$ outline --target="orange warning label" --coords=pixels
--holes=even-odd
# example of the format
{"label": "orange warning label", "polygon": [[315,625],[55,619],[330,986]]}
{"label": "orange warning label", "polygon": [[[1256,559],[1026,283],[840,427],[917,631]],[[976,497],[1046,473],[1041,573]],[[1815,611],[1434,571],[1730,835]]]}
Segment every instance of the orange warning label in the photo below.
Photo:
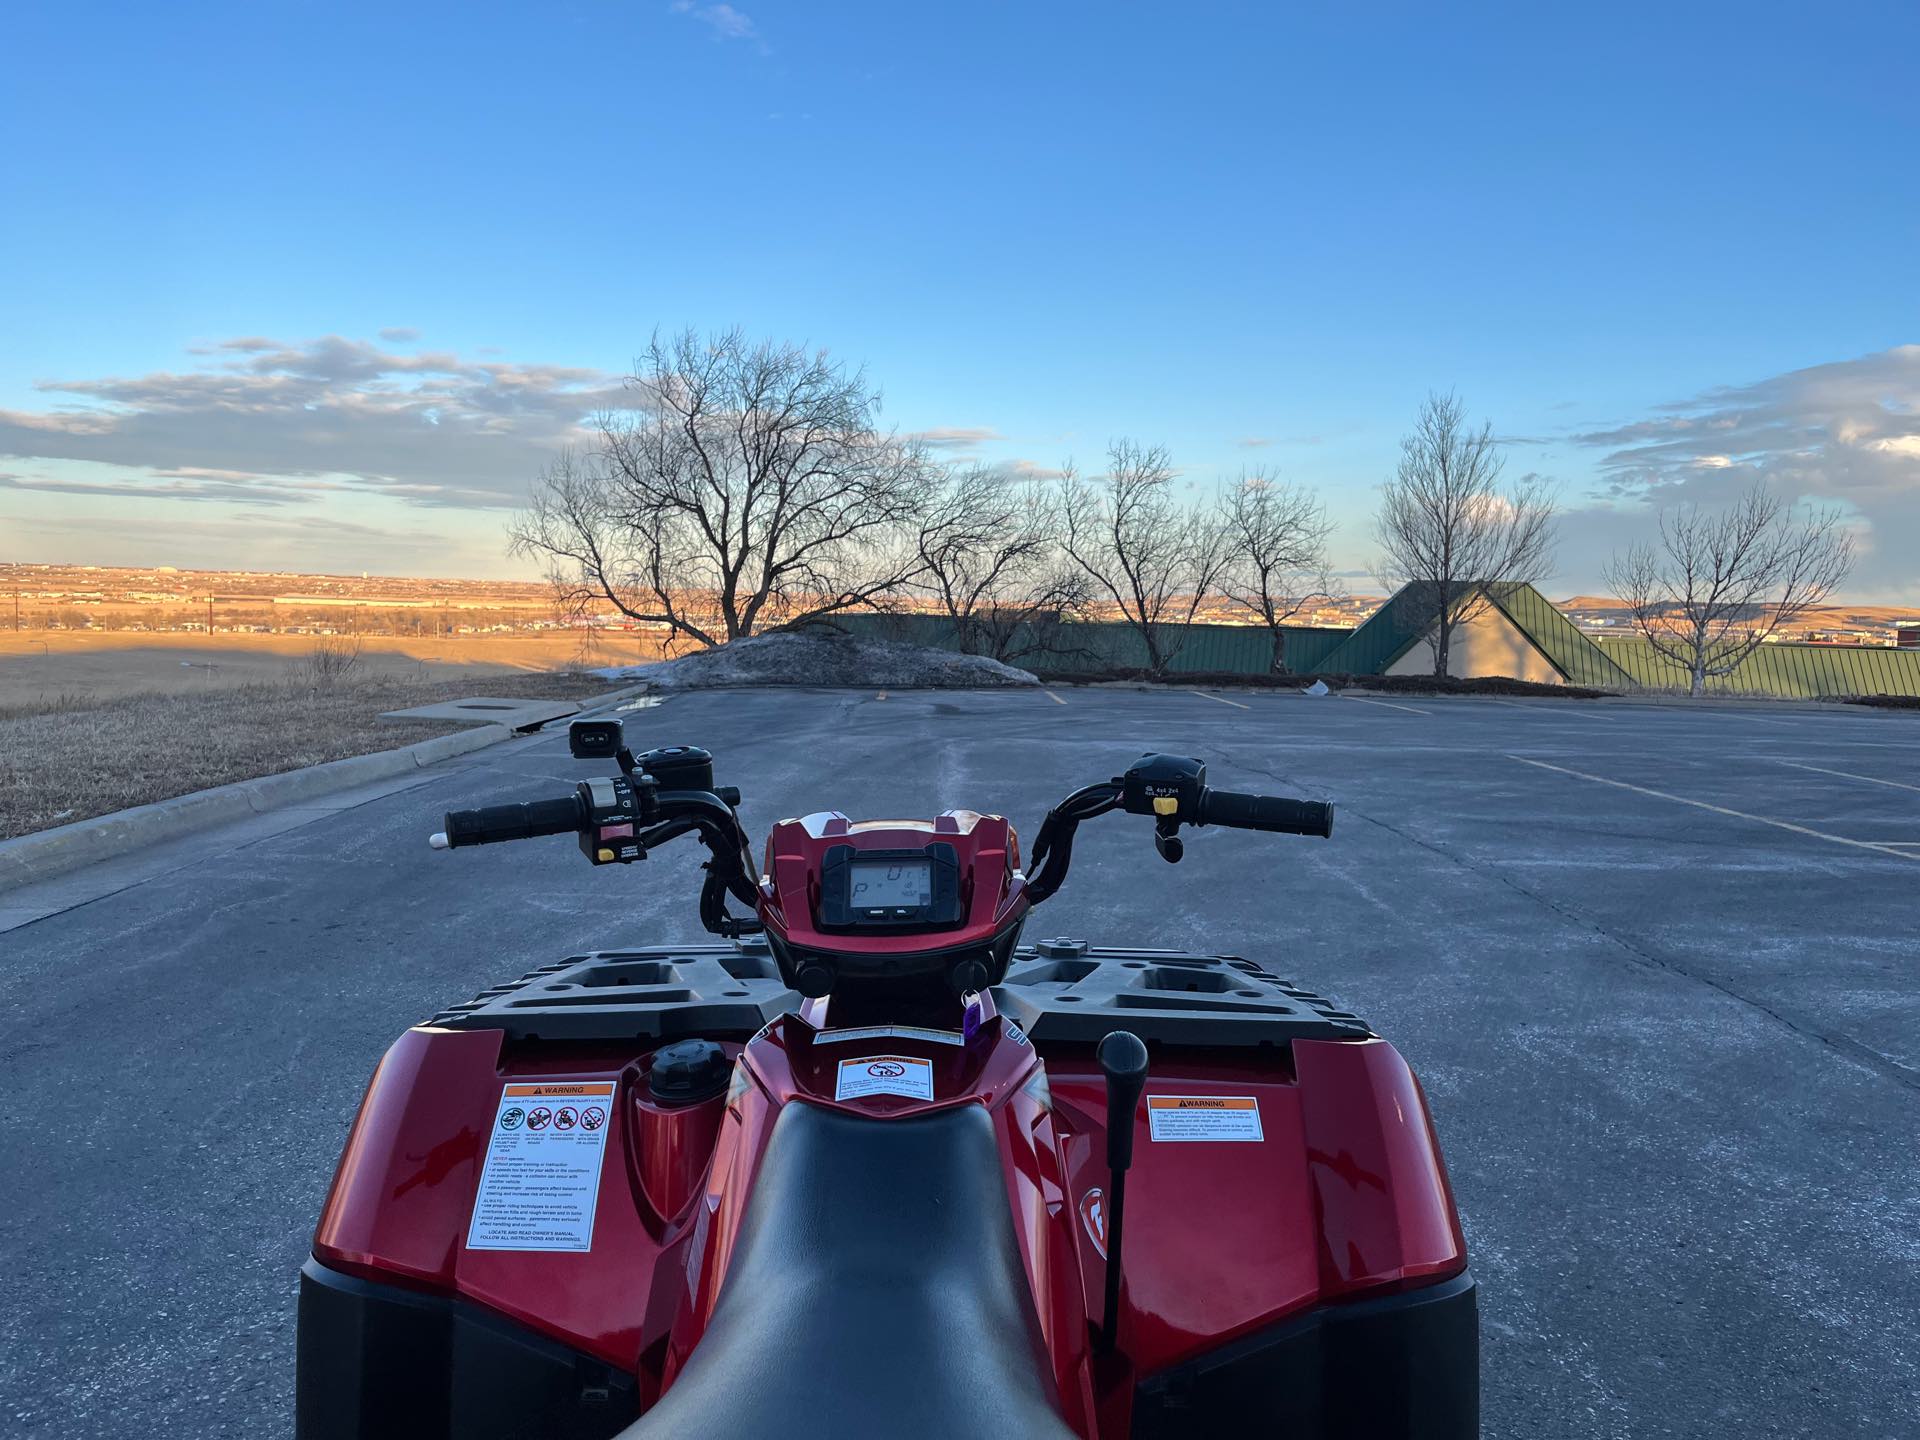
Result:
{"label": "orange warning label", "polygon": [[508,1084],[503,1092],[506,1097],[525,1098],[591,1097],[605,1100],[611,1099],[616,1089],[615,1082],[561,1083]]}
{"label": "orange warning label", "polygon": [[1257,1098],[1243,1096],[1148,1096],[1147,1101],[1150,1139],[1162,1142],[1195,1141],[1262,1141],[1263,1137]]}

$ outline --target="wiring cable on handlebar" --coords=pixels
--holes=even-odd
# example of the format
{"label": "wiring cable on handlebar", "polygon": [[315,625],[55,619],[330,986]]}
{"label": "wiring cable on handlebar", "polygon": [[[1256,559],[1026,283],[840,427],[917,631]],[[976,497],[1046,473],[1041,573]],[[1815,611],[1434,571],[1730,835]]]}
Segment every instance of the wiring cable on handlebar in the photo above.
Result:
{"label": "wiring cable on handlebar", "polygon": [[648,850],[684,834],[697,832],[709,853],[699,906],[703,929],[731,938],[761,930],[759,920],[732,916],[725,908],[729,893],[749,907],[757,907],[759,896],[751,876],[747,839],[732,808],[711,792],[684,791],[659,793],[652,803],[656,812],[669,812],[670,818],[635,837]]}
{"label": "wiring cable on handlebar", "polygon": [[1036,904],[1054,895],[1063,883],[1070,864],[1074,834],[1080,823],[1119,808],[1122,797],[1121,786],[1115,782],[1103,782],[1074,792],[1046,814],[1034,840],[1027,877],[1029,903]]}

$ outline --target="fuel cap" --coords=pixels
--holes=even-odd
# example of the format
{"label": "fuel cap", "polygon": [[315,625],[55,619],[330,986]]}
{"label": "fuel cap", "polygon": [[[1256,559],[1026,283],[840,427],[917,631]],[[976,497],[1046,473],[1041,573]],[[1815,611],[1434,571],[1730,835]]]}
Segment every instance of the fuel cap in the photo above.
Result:
{"label": "fuel cap", "polygon": [[672,1105],[692,1104],[723,1092],[729,1084],[732,1066],[721,1046],[711,1040],[694,1039],[680,1041],[663,1047],[655,1053],[649,1071],[648,1084],[650,1093],[657,1102]]}

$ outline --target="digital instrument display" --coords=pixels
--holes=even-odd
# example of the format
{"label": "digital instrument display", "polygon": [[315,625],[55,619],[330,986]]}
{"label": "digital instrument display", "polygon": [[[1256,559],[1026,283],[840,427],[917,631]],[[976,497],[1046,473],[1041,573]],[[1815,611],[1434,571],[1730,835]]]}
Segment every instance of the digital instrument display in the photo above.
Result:
{"label": "digital instrument display", "polygon": [[850,906],[857,911],[869,911],[883,908],[922,911],[932,903],[932,867],[929,859],[889,859],[882,861],[854,861],[850,866]]}
{"label": "digital instrument display", "polygon": [[953,843],[936,841],[918,848],[883,849],[836,845],[828,848],[821,862],[818,921],[824,930],[864,930],[895,934],[952,928],[964,920],[958,854]]}

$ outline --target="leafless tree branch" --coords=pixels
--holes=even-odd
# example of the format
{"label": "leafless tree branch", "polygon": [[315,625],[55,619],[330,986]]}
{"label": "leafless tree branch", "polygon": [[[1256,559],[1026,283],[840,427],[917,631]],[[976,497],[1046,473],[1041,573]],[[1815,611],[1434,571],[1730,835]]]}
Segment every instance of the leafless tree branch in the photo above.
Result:
{"label": "leafless tree branch", "polygon": [[1277,673],[1286,671],[1286,635],[1290,623],[1307,607],[1335,597],[1341,590],[1328,572],[1327,543],[1333,528],[1320,501],[1309,489],[1281,480],[1263,468],[1245,472],[1222,500],[1219,524],[1225,537],[1226,557],[1220,589],[1233,606],[1249,613],[1270,632],[1272,644],[1271,670]]}
{"label": "leafless tree branch", "polygon": [[576,614],[608,607],[706,646],[872,604],[915,578],[921,561],[914,541],[934,496],[934,469],[920,449],[878,429],[879,401],[862,374],[795,346],[750,342],[736,330],[705,339],[692,332],[651,341],[628,383],[642,401],[638,413],[600,416],[593,451],[565,457],[540,478],[528,508],[509,527],[512,551],[545,559],[564,599]]}
{"label": "leafless tree branch", "polygon": [[1415,622],[1433,635],[1435,675],[1448,674],[1453,633],[1488,604],[1487,584],[1499,582],[1536,582],[1545,576],[1552,558],[1555,497],[1548,483],[1531,475],[1503,488],[1499,482],[1505,459],[1488,423],[1472,429],[1457,396],[1432,394],[1424,404],[1412,433],[1402,439],[1402,454],[1395,477],[1385,484],[1375,532],[1383,553],[1379,566],[1381,580],[1391,586],[1409,586]]}
{"label": "leafless tree branch", "polygon": [[1061,630],[1082,615],[1090,596],[1087,578],[1064,561],[1058,542],[1060,503],[1057,488],[1040,479],[1014,479],[996,467],[976,465],[950,472],[922,526],[919,538],[920,586],[934,596],[955,626],[961,650],[1009,662],[1035,655],[1065,653]]}
{"label": "leafless tree branch", "polygon": [[1069,556],[1091,582],[1097,595],[1109,600],[1142,637],[1152,673],[1163,675],[1184,645],[1194,619],[1204,601],[1216,592],[1227,551],[1217,514],[1209,507],[1183,505],[1172,489],[1175,472],[1166,448],[1120,439],[1109,448],[1107,473],[1085,480],[1069,467],[1062,489],[1062,539]]}
{"label": "leafless tree branch", "polygon": [[1688,673],[1690,695],[1703,695],[1706,678],[1730,674],[1783,626],[1829,598],[1851,568],[1852,542],[1835,508],[1808,512],[1797,520],[1789,504],[1758,484],[1723,512],[1708,515],[1695,506],[1659,517],[1659,544],[1639,544],[1610,561],[1605,576],[1611,590],[1629,609],[1635,626],[1659,655]]}

